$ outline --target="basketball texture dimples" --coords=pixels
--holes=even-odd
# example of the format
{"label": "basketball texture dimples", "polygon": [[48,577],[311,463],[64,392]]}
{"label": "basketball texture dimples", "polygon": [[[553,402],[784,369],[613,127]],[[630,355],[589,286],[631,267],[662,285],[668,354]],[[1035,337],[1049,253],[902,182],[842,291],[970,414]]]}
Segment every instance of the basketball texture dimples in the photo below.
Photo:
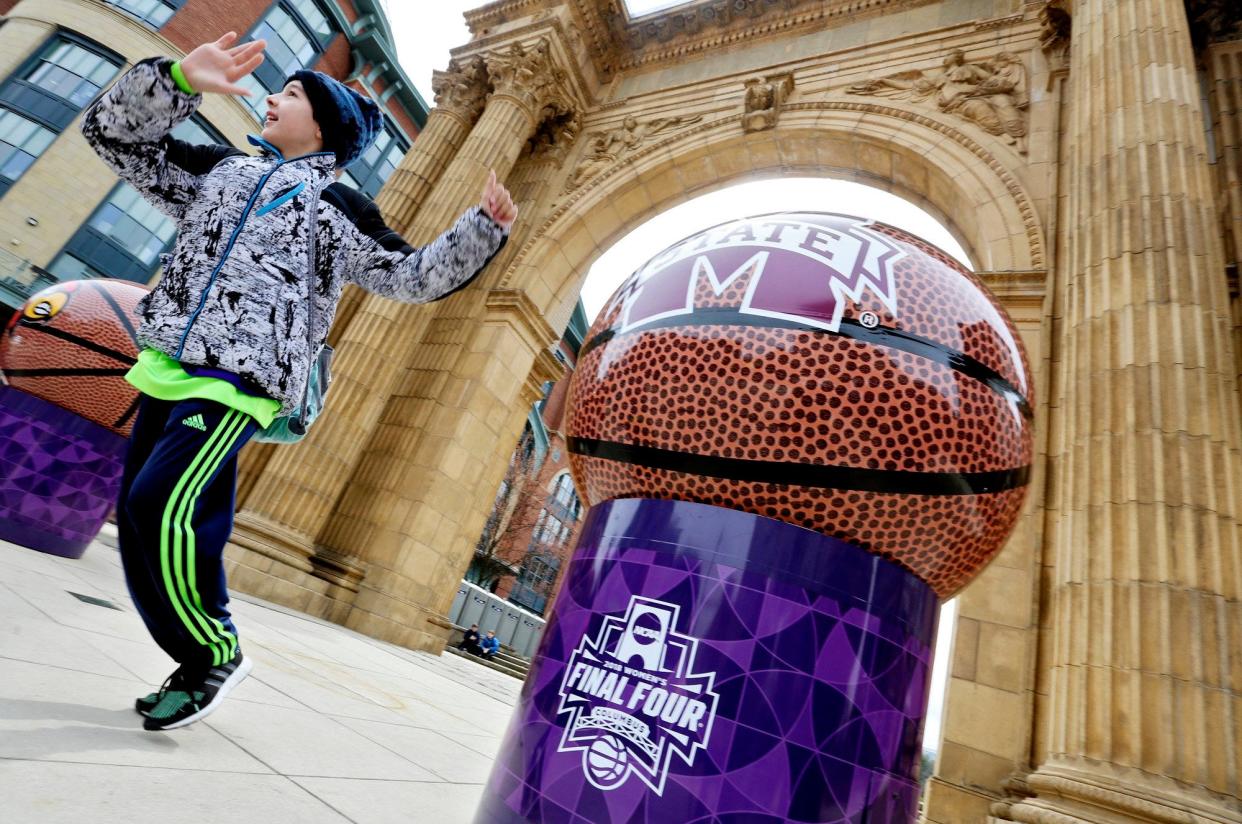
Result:
{"label": "basketball texture dimples", "polygon": [[112,278],[62,282],[34,294],[14,316],[0,344],[0,368],[13,388],[35,395],[125,436],[131,432],[138,393],[123,377],[135,361],[139,350],[134,333],[139,321],[136,305],[147,293],[146,287]]}
{"label": "basketball texture dimples", "polygon": [[947,599],[973,578],[1004,544],[1020,512],[1032,456],[1031,383],[1026,358],[1013,324],[976,277],[945,253],[894,227],[838,215],[787,212],[738,221],[698,233],[659,254],[623,284],[590,329],[571,383],[567,426],[574,479],[588,505],[613,498],[644,497],[690,500],[752,512],[838,537],[903,566]]}

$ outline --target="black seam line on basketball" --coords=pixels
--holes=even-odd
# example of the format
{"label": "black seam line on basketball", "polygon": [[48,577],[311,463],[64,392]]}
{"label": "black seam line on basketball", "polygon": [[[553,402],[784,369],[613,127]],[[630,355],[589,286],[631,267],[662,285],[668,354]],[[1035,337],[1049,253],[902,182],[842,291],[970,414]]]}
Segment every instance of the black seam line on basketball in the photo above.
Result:
{"label": "black seam line on basketball", "polygon": [[21,324],[38,330],[39,332],[71,342],[79,346],[122,362],[128,365],[132,365],[137,361],[134,357],[54,327],[40,325],[40,322],[34,322],[23,320]]}
{"label": "black seam line on basketball", "polygon": [[94,369],[82,368],[45,368],[41,369],[4,369],[5,374],[9,376],[26,377],[95,377],[124,376],[129,370],[124,368],[115,368],[111,369],[103,368]]}
{"label": "black seam line on basketball", "polygon": [[[843,319],[837,332],[820,327],[785,319],[743,313],[735,309],[698,309],[692,314],[659,319],[636,327],[635,331],[686,326],[709,326],[732,325],[771,328],[779,328],[838,335],[865,343],[906,352],[941,364],[982,383],[1001,396],[1014,402],[1027,420],[1033,419],[1033,412],[1026,398],[1008,381],[988,366],[960,352],[925,338],[886,327],[867,328],[856,320]],[[592,350],[608,342],[618,333],[615,329],[608,329],[595,336],[582,347],[578,358],[584,357]]]}
{"label": "black seam line on basketball", "polygon": [[118,428],[124,426],[135,413],[138,408],[141,396],[140,394],[135,396],[134,400],[130,404],[123,414],[113,423],[113,428]]}
{"label": "black seam line on basketball", "polygon": [[96,284],[96,293],[108,303],[126,329],[131,340],[137,345],[137,334],[127,314],[119,305],[107,290]]}
{"label": "black seam line on basketball", "polygon": [[884,493],[938,496],[973,495],[1002,492],[1025,486],[1029,480],[1030,466],[994,471],[966,473],[920,472],[770,461],[762,461],[693,454],[653,447],[592,439],[568,438],[568,448],[571,453],[658,469],[749,482]]}

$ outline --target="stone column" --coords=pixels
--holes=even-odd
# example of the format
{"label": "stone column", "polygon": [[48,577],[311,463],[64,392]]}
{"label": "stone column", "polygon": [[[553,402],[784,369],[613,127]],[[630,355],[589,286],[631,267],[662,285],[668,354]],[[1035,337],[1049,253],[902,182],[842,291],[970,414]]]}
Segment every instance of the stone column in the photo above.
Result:
{"label": "stone column", "polygon": [[1055,522],[1050,525],[1053,559],[1048,758],[1025,782],[1030,795],[1004,813],[1011,820],[1030,823],[1242,822],[1242,762],[1242,623],[1238,510],[1242,484],[1239,415],[1229,304],[1192,47],[1183,0],[1076,0],[1069,81],[1067,251],[1057,269],[1061,328],[1053,413]]}
{"label": "stone column", "polygon": [[[437,305],[423,335],[373,432],[365,454],[332,519],[318,539],[322,547],[348,557],[365,557],[370,571],[347,625],[410,646],[435,648],[444,634],[425,623],[437,619],[444,587],[452,584],[460,551],[455,541],[461,522],[471,514],[476,490],[500,482],[486,477],[479,457],[503,448],[501,434],[521,425],[516,394],[537,356],[556,337],[530,302],[519,300],[523,331],[517,340],[501,340],[486,316],[489,291],[501,274],[494,264],[477,283]],[[563,72],[554,65],[546,39],[529,48],[516,45],[487,57],[488,74],[495,89],[479,122],[415,222],[410,239],[419,243],[431,238],[476,201],[490,168],[506,180],[526,143],[543,120],[571,110]],[[464,373],[455,372],[466,353],[473,353]]]}
{"label": "stone column", "polygon": [[[289,577],[270,562],[273,558],[303,573],[315,574],[346,591],[328,591],[331,596],[351,598],[364,569],[352,561],[328,558],[321,565],[314,557],[313,537],[319,533],[348,480],[388,393],[396,361],[390,343],[403,308],[391,301],[367,298],[353,286],[344,294],[331,340],[338,350],[328,408],[304,441],[296,446],[250,446],[240,470],[246,492],[232,542],[268,559],[239,557],[238,586],[246,588],[246,567],[255,567],[262,577]],[[453,156],[459,151],[482,108],[487,89],[485,66],[480,58],[461,63],[451,62],[447,72],[436,72],[433,79],[437,105],[414,144],[380,194],[377,203],[390,226],[403,232]],[[270,582],[257,582],[269,597],[281,598]],[[310,610],[322,614],[330,605],[311,605]]]}
{"label": "stone column", "polygon": [[[1213,109],[1218,201],[1221,207],[1221,221],[1225,242],[1226,263],[1236,279],[1242,259],[1242,38],[1209,44],[1204,54]],[[1237,293],[1238,286],[1236,281],[1231,284],[1235,322],[1235,349],[1242,352],[1242,302]],[[1238,363],[1238,371],[1242,376],[1242,363]]]}

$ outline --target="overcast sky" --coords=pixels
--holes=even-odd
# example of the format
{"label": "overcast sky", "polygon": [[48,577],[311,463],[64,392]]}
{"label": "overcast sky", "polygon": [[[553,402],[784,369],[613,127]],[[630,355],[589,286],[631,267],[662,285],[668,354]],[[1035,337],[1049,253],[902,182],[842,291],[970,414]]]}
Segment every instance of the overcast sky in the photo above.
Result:
{"label": "overcast sky", "polygon": [[[920,208],[888,193],[857,184],[823,178],[775,178],[725,188],[691,200],[655,216],[625,235],[591,265],[581,297],[591,320],[623,279],[663,248],[699,230],[735,218],[784,210],[808,210],[843,213],[890,223],[922,237],[970,265],[964,251],[943,226]],[[430,87],[432,70],[446,68],[451,48],[465,43],[470,38],[461,13],[482,4],[477,0],[437,0],[429,3],[392,0],[387,5],[399,59],[430,108],[435,105]],[[941,727],[941,711],[956,603],[950,603],[943,612],[933,671],[933,683],[924,746],[937,749]],[[628,0],[635,15],[677,4],[668,0]]]}

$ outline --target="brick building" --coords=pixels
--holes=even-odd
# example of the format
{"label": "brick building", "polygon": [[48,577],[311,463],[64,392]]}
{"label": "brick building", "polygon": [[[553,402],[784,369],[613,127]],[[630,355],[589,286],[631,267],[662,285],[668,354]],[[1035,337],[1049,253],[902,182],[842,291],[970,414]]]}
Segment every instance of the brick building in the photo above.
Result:
{"label": "brick building", "polygon": [[188,141],[228,143],[251,151],[245,136],[259,131],[267,94],[280,88],[286,75],[302,67],[324,71],[377,100],[385,112],[385,129],[374,147],[344,172],[340,180],[374,197],[426,122],[428,108],[397,63],[392,35],[379,0],[67,0],[0,0],[0,229],[0,323],[33,292],[63,278],[114,277],[145,283],[155,278],[176,231],[173,222],[145,202],[96,157],[76,128],[79,116],[92,99],[138,60],[155,55],[181,56],[199,44],[234,29],[246,39],[267,39],[266,62],[243,82],[254,90],[250,98],[207,95],[198,112],[173,132]]}
{"label": "brick building", "polygon": [[546,386],[544,397],[533,405],[479,542],[465,578],[537,614],[544,614],[552,599],[581,524],[585,508],[570,476],[564,429],[568,386],[588,325],[583,306],[579,301],[555,353],[566,368],[564,376]]}

